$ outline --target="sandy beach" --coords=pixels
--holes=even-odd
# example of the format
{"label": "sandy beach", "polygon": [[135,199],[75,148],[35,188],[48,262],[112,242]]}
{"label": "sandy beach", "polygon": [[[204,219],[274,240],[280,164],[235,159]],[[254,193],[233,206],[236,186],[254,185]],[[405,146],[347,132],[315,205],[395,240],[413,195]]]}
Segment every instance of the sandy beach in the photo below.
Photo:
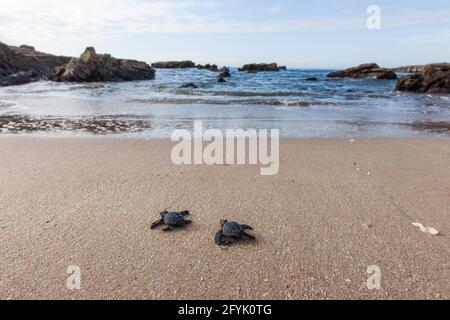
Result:
{"label": "sandy beach", "polygon": [[[434,139],[309,140],[282,140],[279,175],[265,177],[259,176],[259,166],[174,166],[169,158],[174,143],[164,140],[132,140],[103,138],[81,139],[50,139],[23,137],[0,137],[0,299],[347,299],[450,299],[450,139]],[[252,225],[258,242],[238,243],[226,248],[218,247],[213,240],[222,217]],[[190,210],[193,224],[185,229],[169,233],[149,229],[161,210]],[[81,268],[81,290],[66,289],[67,269],[71,264]],[[381,290],[367,289],[367,267],[378,265],[382,270]],[[438,229],[441,234],[433,237],[413,226],[414,221]]]}

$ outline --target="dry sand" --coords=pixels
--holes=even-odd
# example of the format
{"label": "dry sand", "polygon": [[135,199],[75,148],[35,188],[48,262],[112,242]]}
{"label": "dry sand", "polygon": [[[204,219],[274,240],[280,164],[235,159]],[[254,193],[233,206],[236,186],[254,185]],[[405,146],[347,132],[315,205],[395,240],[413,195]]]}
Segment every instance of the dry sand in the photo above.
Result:
{"label": "dry sand", "polygon": [[[0,142],[0,299],[47,299],[281,299],[326,298],[375,299],[450,298],[450,140],[386,139],[348,141],[344,140],[282,140],[280,173],[272,177],[261,177],[257,166],[175,166],[169,161],[172,144],[168,141],[153,141],[106,139],[48,139],[13,137],[1,137]],[[218,247],[213,240],[220,219],[225,217],[252,225],[258,238],[257,243],[239,243],[227,248]],[[186,229],[170,233],[150,230],[149,225],[163,209],[191,211],[194,224]],[[66,287],[67,269],[71,264],[82,267],[81,291],[69,291]],[[382,271],[382,290],[367,290],[367,267],[378,264]],[[415,221],[440,230],[441,236],[427,235],[412,225]]]}

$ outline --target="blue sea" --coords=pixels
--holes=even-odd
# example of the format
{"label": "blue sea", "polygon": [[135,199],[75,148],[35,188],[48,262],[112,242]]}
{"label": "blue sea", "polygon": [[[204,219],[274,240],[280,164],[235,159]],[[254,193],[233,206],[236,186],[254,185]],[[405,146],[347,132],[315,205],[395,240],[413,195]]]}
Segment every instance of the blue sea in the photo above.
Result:
{"label": "blue sea", "polygon": [[[177,69],[167,70],[157,69],[156,80],[149,81],[110,83],[69,84],[44,81],[20,86],[0,88],[0,119],[10,119],[0,122],[0,133],[5,134],[28,134],[58,136],[77,136],[110,135],[140,138],[169,138],[174,129],[184,128],[191,129],[194,121],[202,120],[205,127],[222,129],[249,128],[280,129],[281,136],[287,138],[360,138],[383,137],[414,137],[423,136],[450,137],[450,95],[419,95],[395,92],[395,81],[370,79],[364,80],[340,79],[329,79],[325,76],[333,70],[312,70],[294,69],[274,73],[266,72],[250,74],[232,69],[232,76],[223,84],[217,82],[218,73],[194,69]],[[119,121],[120,129],[89,130],[82,124],[106,126],[110,121]],[[27,123],[37,123],[32,131],[20,129],[25,118]],[[179,89],[182,85],[191,82],[197,85],[198,89]],[[317,77],[319,81],[306,81],[311,77]]]}

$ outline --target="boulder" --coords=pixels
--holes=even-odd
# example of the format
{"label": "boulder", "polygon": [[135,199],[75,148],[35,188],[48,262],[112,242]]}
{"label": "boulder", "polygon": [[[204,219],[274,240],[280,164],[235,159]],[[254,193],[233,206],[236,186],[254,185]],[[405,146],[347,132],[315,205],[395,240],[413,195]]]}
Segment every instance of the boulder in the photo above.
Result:
{"label": "boulder", "polygon": [[167,69],[181,69],[194,68],[196,67],[195,63],[189,60],[185,61],[175,61],[157,62],[152,64],[153,69],[154,68]]}
{"label": "boulder", "polygon": [[318,81],[318,78],[316,77],[309,77],[304,80],[308,81]]}
{"label": "boulder", "polygon": [[226,81],[224,77],[219,77],[218,80],[219,83],[226,83]]}
{"label": "boulder", "polygon": [[243,72],[244,71],[251,73],[264,72],[277,72],[281,70],[286,70],[286,67],[280,67],[275,63],[268,64],[266,63],[263,63],[259,64],[249,64],[245,65],[241,68],[239,68],[239,71]]}
{"label": "boulder", "polygon": [[441,64],[435,64],[427,65],[420,74],[409,75],[404,77],[400,78],[397,83],[396,90],[417,93],[450,93],[450,64],[446,63]]}
{"label": "boulder", "polygon": [[73,58],[65,65],[55,68],[49,77],[50,80],[60,82],[98,82],[109,81],[113,82],[122,81],[147,80],[151,80],[155,78],[155,70],[146,63],[133,60],[117,59],[108,54],[97,54],[94,48],[90,47],[78,58]]}
{"label": "boulder", "polygon": [[2,77],[0,77],[0,87],[9,86],[20,85],[29,83],[40,80],[41,76],[34,71],[23,71],[16,73],[12,74]]}
{"label": "boulder", "polygon": [[351,78],[356,79],[373,78],[383,80],[396,80],[397,76],[394,71],[384,68],[380,68],[375,62],[370,64],[363,64],[357,67],[351,68],[341,71],[331,73],[326,77],[333,78]]}

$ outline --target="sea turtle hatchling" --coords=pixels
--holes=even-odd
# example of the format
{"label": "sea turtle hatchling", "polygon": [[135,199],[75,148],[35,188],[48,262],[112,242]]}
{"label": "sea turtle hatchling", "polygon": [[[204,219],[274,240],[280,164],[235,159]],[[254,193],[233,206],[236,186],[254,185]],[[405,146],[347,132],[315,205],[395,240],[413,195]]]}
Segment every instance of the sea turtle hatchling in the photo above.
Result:
{"label": "sea turtle hatchling", "polygon": [[215,239],[216,244],[223,246],[229,245],[235,240],[246,239],[253,240],[257,239],[254,236],[247,233],[246,230],[253,230],[253,228],[247,225],[241,224],[234,222],[226,220],[220,220],[221,230],[216,234]]}
{"label": "sea turtle hatchling", "polygon": [[153,229],[160,225],[165,224],[167,227],[162,231],[170,231],[174,229],[172,228],[180,228],[192,223],[192,221],[185,218],[190,214],[189,211],[178,212],[174,212],[164,211],[160,213],[161,217],[161,219],[152,223],[151,228],[152,229]]}

